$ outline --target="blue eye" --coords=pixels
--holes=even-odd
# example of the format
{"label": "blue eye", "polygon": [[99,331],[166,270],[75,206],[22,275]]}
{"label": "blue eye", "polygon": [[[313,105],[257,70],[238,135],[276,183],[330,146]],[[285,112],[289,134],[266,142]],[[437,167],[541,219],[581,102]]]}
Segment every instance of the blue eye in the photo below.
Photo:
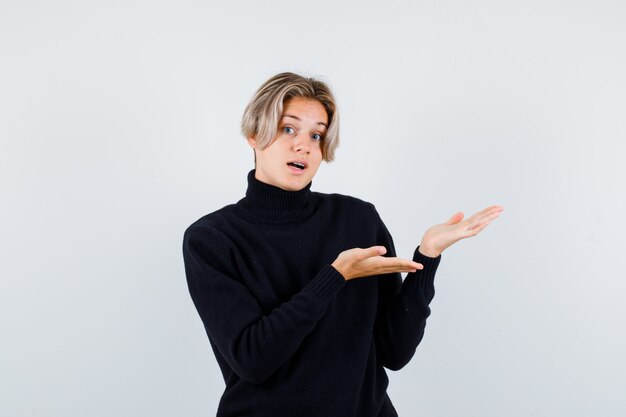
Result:
{"label": "blue eye", "polygon": [[313,134],[312,137],[314,140],[318,141],[322,140],[322,136],[321,135],[316,133],[317,134]]}
{"label": "blue eye", "polygon": [[283,127],[282,131],[289,134],[294,133],[295,133],[295,129],[294,128],[289,126],[287,126]]}

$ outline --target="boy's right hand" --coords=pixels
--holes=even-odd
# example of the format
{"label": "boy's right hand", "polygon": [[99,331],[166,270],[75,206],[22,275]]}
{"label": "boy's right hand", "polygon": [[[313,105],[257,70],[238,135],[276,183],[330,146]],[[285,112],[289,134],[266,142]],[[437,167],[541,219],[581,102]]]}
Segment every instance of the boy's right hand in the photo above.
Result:
{"label": "boy's right hand", "polygon": [[347,280],[355,278],[398,272],[414,272],[419,269],[423,269],[423,265],[416,262],[395,257],[383,257],[387,249],[383,246],[374,246],[369,248],[354,248],[341,252],[337,258],[331,265]]}

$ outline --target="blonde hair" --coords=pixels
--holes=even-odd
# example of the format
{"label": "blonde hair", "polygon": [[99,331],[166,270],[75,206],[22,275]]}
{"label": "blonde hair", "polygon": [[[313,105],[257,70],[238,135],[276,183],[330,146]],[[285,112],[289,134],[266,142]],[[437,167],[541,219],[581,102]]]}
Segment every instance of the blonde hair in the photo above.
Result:
{"label": "blonde hair", "polygon": [[306,78],[300,75],[288,72],[284,72],[276,75],[267,80],[256,92],[246,107],[241,122],[241,132],[246,138],[254,136],[261,151],[271,144],[276,135],[279,120],[282,115],[284,103],[294,97],[300,97],[314,99],[320,102],[326,110],[329,121],[329,126],[321,142],[322,154],[323,159],[327,162],[333,161],[335,151],[339,144],[339,119],[335,99],[329,86],[324,82],[311,78]]}

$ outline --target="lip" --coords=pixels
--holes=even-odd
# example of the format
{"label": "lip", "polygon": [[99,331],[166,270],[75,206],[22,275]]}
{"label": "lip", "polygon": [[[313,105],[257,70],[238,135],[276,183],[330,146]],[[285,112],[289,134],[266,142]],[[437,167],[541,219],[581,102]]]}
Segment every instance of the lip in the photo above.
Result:
{"label": "lip", "polygon": [[304,174],[304,170],[301,170],[288,165],[287,167],[290,172],[291,173],[297,175],[302,175]]}
{"label": "lip", "polygon": [[297,160],[292,160],[287,162],[287,164],[292,163],[298,163],[304,165],[304,169],[308,168],[308,164],[305,160],[299,159],[295,159]]}

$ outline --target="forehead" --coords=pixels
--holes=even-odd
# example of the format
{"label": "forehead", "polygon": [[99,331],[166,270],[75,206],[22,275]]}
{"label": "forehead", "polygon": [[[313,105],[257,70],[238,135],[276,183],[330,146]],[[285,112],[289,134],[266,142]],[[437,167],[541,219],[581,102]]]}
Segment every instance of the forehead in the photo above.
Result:
{"label": "forehead", "polygon": [[282,117],[295,118],[300,120],[317,124],[321,123],[325,125],[328,125],[328,115],[324,106],[320,101],[310,98],[298,97],[294,97],[284,102]]}

